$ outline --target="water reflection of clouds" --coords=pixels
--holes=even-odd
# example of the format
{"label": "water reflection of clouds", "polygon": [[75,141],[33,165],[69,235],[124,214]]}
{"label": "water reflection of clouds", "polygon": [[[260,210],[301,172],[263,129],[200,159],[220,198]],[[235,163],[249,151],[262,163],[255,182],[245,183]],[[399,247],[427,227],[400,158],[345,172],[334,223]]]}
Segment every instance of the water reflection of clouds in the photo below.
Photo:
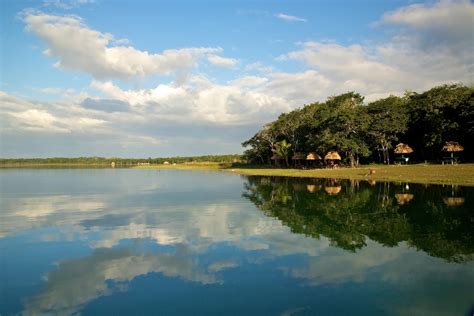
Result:
{"label": "water reflection of clouds", "polygon": [[[474,287],[472,283],[474,279],[474,262],[468,262],[460,264],[447,264],[440,259],[427,256],[420,256],[413,253],[407,253],[392,261],[388,262],[380,268],[378,275],[382,281],[398,288],[401,296],[396,300],[385,297],[381,302],[390,313],[394,315],[440,315],[444,316],[455,315],[465,315],[473,306],[473,299]],[[410,304],[402,304],[411,298],[417,298]]]}
{"label": "water reflection of clouds", "polygon": [[306,280],[308,284],[314,285],[333,284],[352,282],[364,282],[369,271],[388,263],[397,260],[405,254],[410,253],[410,250],[404,245],[400,245],[400,247],[388,248],[379,245],[371,241],[368,246],[355,253],[349,252],[336,248],[331,248],[326,251],[323,256],[308,259],[304,266],[290,268],[287,272],[294,277]]}
{"label": "water reflection of clouds", "polygon": [[[109,203],[109,196],[94,195],[93,200],[88,196],[62,196],[17,199],[16,207],[9,207],[9,214],[3,214],[10,224],[7,234],[13,234],[20,229],[26,230],[33,228],[58,226],[58,230],[46,234],[41,242],[70,240],[70,235],[74,232],[77,239],[95,249],[89,257],[60,262],[55,270],[45,275],[45,287],[25,304],[25,314],[29,315],[52,311],[57,314],[70,314],[81,310],[83,306],[99,297],[108,295],[126,289],[126,284],[138,276],[154,272],[203,284],[210,284],[224,282],[216,276],[224,270],[236,268],[240,265],[239,260],[224,260],[217,258],[211,260],[204,266],[193,258],[198,254],[206,254],[212,245],[221,244],[231,245],[246,251],[259,251],[256,261],[270,260],[275,257],[299,253],[315,256],[330,245],[326,239],[317,240],[294,234],[277,220],[255,211],[251,205],[244,203],[227,203],[192,205],[185,204],[159,207],[155,209],[133,208],[122,208]],[[124,240],[146,240],[162,246],[171,246],[177,251],[170,253],[144,253],[121,249],[120,243]]]}
{"label": "water reflection of clouds", "polygon": [[[289,276],[300,280],[303,284],[311,286],[330,285],[338,286],[349,283],[369,282],[374,276],[384,282],[405,288],[406,293],[414,292],[421,297],[422,285],[430,282],[429,275],[451,275],[452,281],[459,282],[459,275],[474,279],[472,265],[460,265],[456,272],[446,263],[435,261],[423,253],[418,253],[402,242],[398,247],[384,247],[367,239],[367,246],[354,253],[331,247],[328,239],[324,237],[317,239],[294,233],[278,219],[270,217],[259,211],[249,202],[238,200],[189,201],[177,198],[165,204],[153,201],[153,191],[146,191],[146,196],[140,195],[145,191],[139,188],[127,194],[118,193],[46,196],[9,198],[1,204],[5,206],[1,218],[4,224],[0,226],[0,236],[13,236],[19,231],[35,228],[60,227],[54,231],[47,230],[42,241],[58,241],[78,239],[92,249],[92,255],[78,259],[61,261],[55,270],[45,275],[45,286],[37,295],[29,299],[25,306],[25,314],[39,314],[46,311],[58,314],[71,314],[79,311],[88,303],[100,297],[125,290],[128,283],[136,278],[153,272],[202,284],[219,284],[225,282],[221,275],[227,270],[236,269],[244,263],[261,263],[296,254],[303,255],[296,265],[288,262],[281,262],[279,268]],[[203,263],[196,260],[196,256],[211,253],[214,245],[229,245],[245,252],[252,252],[252,256],[243,260],[239,258],[215,258],[211,256]],[[160,252],[150,252],[124,248],[124,240],[146,241],[156,245],[169,246],[172,251]],[[419,304],[411,306],[390,306],[393,314],[411,314],[419,310],[436,312],[435,305],[420,300]],[[469,297],[461,296],[450,301],[460,304],[469,301]],[[455,310],[455,305],[439,309],[439,315],[445,310]],[[424,272],[413,276],[411,269]],[[413,283],[408,284],[406,279],[413,279]],[[465,286],[468,292],[473,286]],[[127,204],[122,201],[133,201]]]}
{"label": "water reflection of clouds", "polygon": [[22,231],[26,231],[34,228],[38,228],[54,226],[73,225],[86,218],[100,217],[108,203],[101,195],[80,196],[62,195],[48,195],[46,196],[40,196],[15,198],[9,197],[3,199],[2,208],[1,221],[5,224],[0,226],[0,237],[5,237]]}
{"label": "water reflection of clouds", "polygon": [[[351,283],[370,283],[383,282],[388,287],[397,288],[398,297],[387,297],[383,295],[373,298],[378,305],[386,310],[387,314],[394,315],[445,315],[464,314],[469,307],[465,303],[472,301],[472,293],[473,287],[471,282],[474,278],[474,263],[469,263],[450,265],[437,258],[433,258],[426,255],[419,255],[402,242],[398,247],[390,248],[384,247],[369,240],[368,245],[356,253],[349,252],[334,248],[328,248],[323,255],[316,257],[309,257],[301,266],[285,268],[285,273],[301,280],[304,284],[312,286],[329,285],[333,286]],[[417,299],[408,305],[401,303],[408,301],[413,297]],[[450,288],[456,289],[452,291],[445,291]]]}
{"label": "water reflection of clouds", "polygon": [[82,258],[60,262],[56,270],[45,275],[46,283],[45,288],[39,293],[27,301],[24,312],[25,315],[53,314],[62,315],[70,315],[76,313],[86,304],[99,297],[109,295],[119,291],[126,290],[128,282],[139,276],[154,272],[158,272],[169,277],[176,277],[203,284],[221,283],[215,276],[211,274],[194,259],[186,245],[179,245],[173,252],[159,253],[139,253],[129,249],[103,249],[94,251],[92,255]]}
{"label": "water reflection of clouds", "polygon": [[[246,203],[227,203],[192,205],[184,203],[172,206],[165,206],[154,209],[121,207],[110,202],[111,197],[98,195],[90,196],[59,196],[18,198],[14,204],[7,207],[8,213],[2,216],[9,225],[4,225],[3,235],[14,234],[21,230],[45,227],[68,227],[63,230],[59,229],[55,234],[49,231],[43,240],[56,241],[64,240],[64,234],[80,233],[80,239],[88,243],[91,248],[110,248],[118,245],[124,239],[150,239],[161,245],[189,244],[195,252],[204,252],[212,243],[229,242],[245,250],[266,250],[275,255],[283,255],[295,253],[304,253],[313,256],[330,245],[325,239],[317,240],[298,235],[291,234],[289,229],[278,221],[253,210],[253,207]],[[90,232],[97,233],[100,237],[88,238]]]}
{"label": "water reflection of clouds", "polygon": [[234,261],[230,261],[226,260],[227,261],[216,261],[209,265],[208,270],[208,271],[212,272],[216,272],[227,269],[232,268],[238,267],[239,264],[238,263]]}

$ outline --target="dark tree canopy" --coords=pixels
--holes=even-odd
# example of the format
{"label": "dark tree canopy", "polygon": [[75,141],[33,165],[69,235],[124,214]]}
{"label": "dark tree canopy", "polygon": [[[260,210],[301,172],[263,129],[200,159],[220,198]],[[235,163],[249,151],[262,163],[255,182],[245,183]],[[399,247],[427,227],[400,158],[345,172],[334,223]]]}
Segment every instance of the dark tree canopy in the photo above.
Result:
{"label": "dark tree canopy", "polygon": [[472,160],[474,153],[471,145],[474,139],[474,88],[457,84],[435,87],[423,93],[406,93],[404,97],[391,96],[364,105],[364,97],[357,93],[350,92],[328,98],[324,103],[316,102],[290,112],[281,114],[278,119],[266,125],[250,139],[241,144],[248,148],[243,156],[249,163],[265,164],[270,163],[270,159],[278,150],[278,145],[285,141],[288,150],[286,154],[290,157],[299,152],[316,152],[322,156],[330,150],[339,151],[344,162],[353,166],[360,161],[389,163],[393,158],[393,148],[399,142],[408,143],[414,150],[411,159],[416,161],[433,160],[440,160],[443,156],[441,149],[446,141],[456,141],[463,145],[466,150],[462,155],[462,160]]}

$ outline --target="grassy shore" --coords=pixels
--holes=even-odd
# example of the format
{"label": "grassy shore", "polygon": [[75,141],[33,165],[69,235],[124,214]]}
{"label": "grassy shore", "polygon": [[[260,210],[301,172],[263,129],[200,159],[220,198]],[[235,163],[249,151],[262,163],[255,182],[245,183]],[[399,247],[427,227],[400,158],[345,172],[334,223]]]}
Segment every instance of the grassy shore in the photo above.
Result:
{"label": "grassy shore", "polygon": [[[292,169],[263,168],[259,166],[238,165],[229,163],[201,162],[171,165],[158,164],[154,165],[135,166],[134,168],[177,169],[217,170],[246,175],[277,176],[296,177],[350,179],[358,180],[403,182],[433,184],[450,184],[470,186],[474,186],[474,164],[444,165],[431,165],[427,164],[405,165],[401,166],[395,165],[367,165],[356,168],[322,169],[314,169],[308,170]],[[96,164],[23,164],[19,165],[2,165],[1,168],[110,168],[110,165]],[[369,174],[370,169],[375,170],[375,174]]]}
{"label": "grassy shore", "polygon": [[[136,168],[145,168],[206,169],[221,170],[246,175],[277,176],[298,177],[329,178],[364,180],[404,182],[432,184],[450,184],[470,186],[474,186],[474,164],[444,165],[430,165],[426,164],[406,165],[401,166],[395,165],[373,165],[363,166],[356,168],[322,169],[303,170],[295,169],[257,168],[241,166],[232,166],[229,164],[207,163],[201,163],[197,164],[158,165],[146,166],[140,166]],[[375,174],[369,174],[370,169],[375,170]]]}
{"label": "grassy shore", "polygon": [[208,169],[217,170],[228,170],[233,164],[229,163],[205,162],[201,162],[197,163],[189,163],[177,164],[171,165],[173,164],[166,165],[162,164],[156,165],[149,165],[135,166],[132,168],[141,169],[193,169],[210,170]]}

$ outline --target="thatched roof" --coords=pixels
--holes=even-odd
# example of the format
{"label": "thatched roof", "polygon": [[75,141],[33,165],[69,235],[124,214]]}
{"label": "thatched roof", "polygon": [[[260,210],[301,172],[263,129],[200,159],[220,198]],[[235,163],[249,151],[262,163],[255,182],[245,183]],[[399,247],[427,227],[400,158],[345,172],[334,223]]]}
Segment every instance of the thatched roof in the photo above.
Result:
{"label": "thatched roof", "polygon": [[399,143],[396,147],[395,146],[394,153],[399,154],[408,154],[413,152],[413,149],[409,146],[408,145],[403,143]]}
{"label": "thatched roof", "polygon": [[442,149],[442,151],[451,152],[457,152],[462,151],[464,150],[463,146],[461,146],[458,142],[452,141],[448,141],[450,142],[446,142]]}
{"label": "thatched roof", "polygon": [[273,160],[280,160],[285,159],[283,157],[276,154],[275,154],[270,158]]}
{"label": "thatched roof", "polygon": [[318,154],[314,152],[310,152],[306,157],[306,160],[322,160],[322,159]]}
{"label": "thatched roof", "polygon": [[341,158],[339,154],[335,151],[332,151],[328,152],[324,158],[324,160],[341,160]]}
{"label": "thatched roof", "polygon": [[293,155],[292,160],[303,160],[307,157],[306,156],[305,154],[300,152],[297,152]]}
{"label": "thatched roof", "polygon": [[339,193],[341,191],[342,187],[340,186],[327,186],[326,185],[325,190],[329,195],[335,195]]}
{"label": "thatched roof", "polygon": [[373,186],[376,185],[377,182],[374,180],[368,180],[366,181],[370,184],[369,185]]}
{"label": "thatched roof", "polygon": [[319,188],[319,186],[314,184],[308,184],[306,187],[309,192],[312,193],[316,192]]}
{"label": "thatched roof", "polygon": [[449,206],[458,206],[464,204],[465,200],[465,198],[463,197],[446,197],[448,198],[443,198],[444,203]]}
{"label": "thatched roof", "polygon": [[414,195],[413,194],[405,193],[398,193],[400,194],[395,194],[395,198],[396,198],[398,204],[400,205],[404,205],[409,203],[414,197]]}

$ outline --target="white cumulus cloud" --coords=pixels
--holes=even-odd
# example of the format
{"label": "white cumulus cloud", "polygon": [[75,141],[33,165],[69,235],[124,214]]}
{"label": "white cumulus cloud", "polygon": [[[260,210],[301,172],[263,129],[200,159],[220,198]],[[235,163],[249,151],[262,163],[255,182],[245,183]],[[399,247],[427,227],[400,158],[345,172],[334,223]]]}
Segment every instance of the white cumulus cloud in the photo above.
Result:
{"label": "white cumulus cloud", "polygon": [[462,1],[442,1],[432,4],[415,4],[403,7],[393,11],[387,12],[382,16],[380,23],[384,23],[404,25],[417,28],[428,29],[444,29],[453,34],[469,34],[472,38],[472,29],[466,26],[472,25],[474,18],[474,6],[470,1],[464,0]]}
{"label": "white cumulus cloud", "polygon": [[433,4],[415,4],[400,8],[394,11],[385,13],[375,25],[386,25],[400,28],[398,38],[402,37],[406,41],[410,41],[412,45],[418,46],[429,54],[431,50],[448,49],[454,54],[457,55],[464,51],[464,55],[470,55],[474,45],[474,4],[469,1],[461,0],[463,1],[440,1]]}
{"label": "white cumulus cloud", "polygon": [[245,76],[240,78],[239,78],[232,81],[231,82],[233,85],[241,87],[252,87],[259,86],[267,82],[268,78],[256,76]]}
{"label": "white cumulus cloud", "polygon": [[[243,90],[239,84],[222,85],[199,77],[197,81],[190,78],[193,83],[176,86],[172,83],[168,84],[161,84],[152,89],[124,90],[109,81],[105,82],[93,81],[91,86],[101,92],[107,97],[119,100],[128,103],[138,111],[142,111],[147,118],[156,117],[170,119],[183,122],[190,121],[204,122],[222,125],[237,124],[262,123],[275,117],[281,112],[289,110],[289,104],[282,96],[274,96],[263,90]],[[265,82],[267,79],[262,78]]]}
{"label": "white cumulus cloud", "polygon": [[[47,46],[45,54],[59,59],[55,65],[59,67],[81,71],[100,79],[129,78],[137,76],[160,75],[167,75],[190,69],[196,66],[199,59],[204,58],[208,55],[223,51],[218,47],[205,47],[174,49],[169,49],[159,53],[151,53],[139,50],[131,46],[114,45],[118,42],[127,43],[126,39],[115,41],[111,34],[97,31],[87,27],[79,17],[73,16],[60,16],[45,14],[40,12],[30,13],[24,14],[24,21],[29,32],[33,33],[43,40]],[[234,61],[215,56],[217,63],[231,63]]]}
{"label": "white cumulus cloud", "polygon": [[208,60],[211,64],[222,67],[232,67],[238,64],[238,60],[236,59],[231,58],[227,58],[216,55],[209,55],[208,58]]}

